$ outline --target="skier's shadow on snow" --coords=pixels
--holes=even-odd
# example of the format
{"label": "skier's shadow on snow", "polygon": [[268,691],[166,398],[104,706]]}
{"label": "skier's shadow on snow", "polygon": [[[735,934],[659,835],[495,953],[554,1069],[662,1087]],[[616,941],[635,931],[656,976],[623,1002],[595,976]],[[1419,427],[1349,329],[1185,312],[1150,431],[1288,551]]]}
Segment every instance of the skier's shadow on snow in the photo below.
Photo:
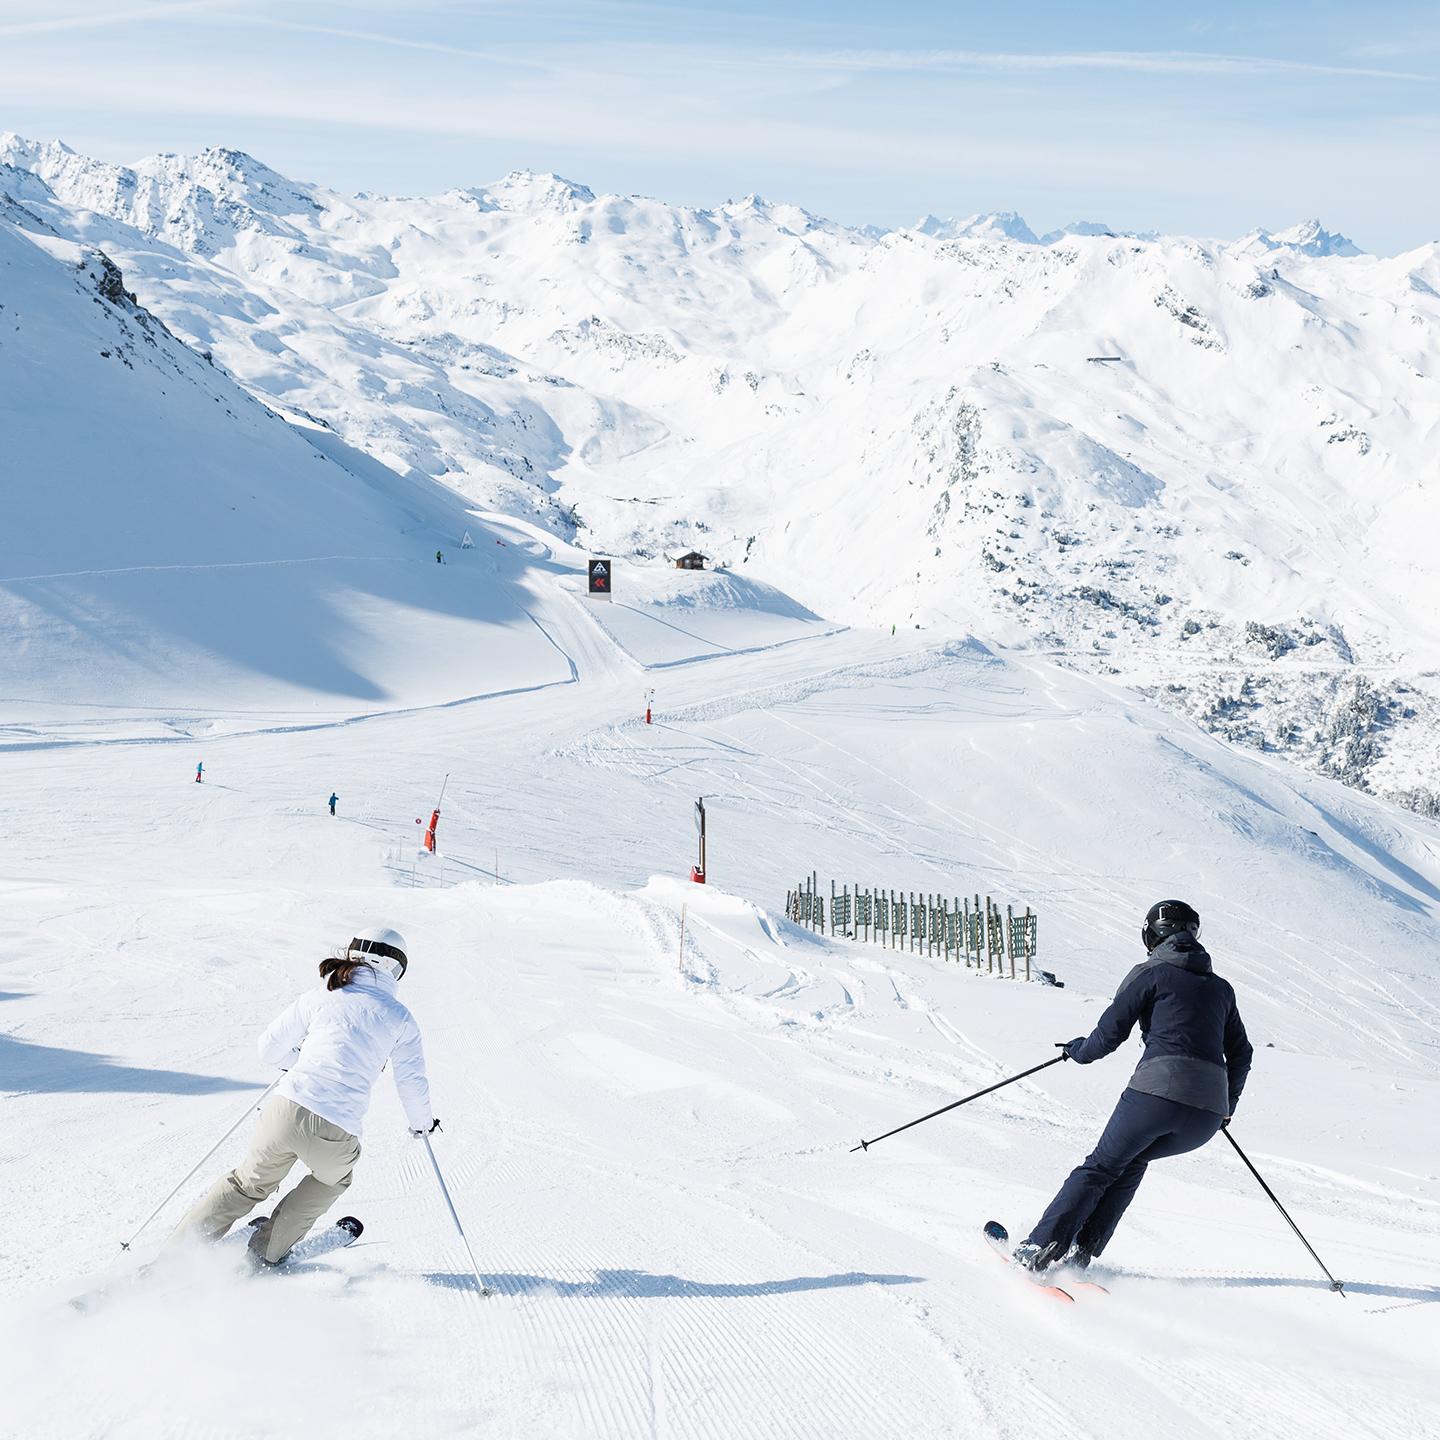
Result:
{"label": "skier's shadow on snow", "polygon": [[[1171,1276],[1142,1274],[1138,1272],[1119,1272],[1130,1274],[1133,1278],[1160,1281],[1168,1285],[1220,1288],[1291,1288],[1330,1291],[1329,1282],[1317,1278],[1252,1275],[1193,1275]],[[1345,1292],[1350,1295],[1363,1295],[1422,1303],[1440,1303],[1440,1286],[1412,1286],[1343,1280]]]}
{"label": "skier's shadow on snow", "polygon": [[[488,1274],[485,1279],[492,1290],[503,1295],[523,1296],[531,1294],[584,1299],[622,1298],[639,1299],[751,1298],[875,1284],[892,1285],[923,1283],[924,1276],[854,1272],[753,1282],[703,1282],[630,1269],[596,1271],[590,1280],[564,1280],[542,1275],[519,1273]],[[473,1275],[435,1272],[423,1278],[439,1287],[474,1291],[477,1287]]]}
{"label": "skier's shadow on snow", "polygon": [[181,1071],[133,1067],[117,1062],[106,1055],[33,1043],[10,1035],[0,1034],[0,1090],[16,1093],[59,1093],[63,1092],[179,1094],[192,1095],[263,1089],[257,1083]]}

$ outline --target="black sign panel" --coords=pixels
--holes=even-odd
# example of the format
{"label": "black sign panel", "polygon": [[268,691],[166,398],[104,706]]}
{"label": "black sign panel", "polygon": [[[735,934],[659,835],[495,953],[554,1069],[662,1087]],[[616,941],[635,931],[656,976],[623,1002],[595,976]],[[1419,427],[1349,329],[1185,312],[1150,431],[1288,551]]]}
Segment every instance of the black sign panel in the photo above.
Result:
{"label": "black sign panel", "polygon": [[611,560],[601,558],[591,558],[588,563],[588,593],[592,595],[610,595],[612,590]]}

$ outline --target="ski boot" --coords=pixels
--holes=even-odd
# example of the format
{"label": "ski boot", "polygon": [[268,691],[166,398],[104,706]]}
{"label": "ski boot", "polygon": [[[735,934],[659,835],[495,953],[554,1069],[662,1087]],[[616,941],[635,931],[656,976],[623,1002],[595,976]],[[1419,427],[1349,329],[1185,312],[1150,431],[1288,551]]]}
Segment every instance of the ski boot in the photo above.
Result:
{"label": "ski boot", "polygon": [[1037,1274],[1047,1268],[1051,1264],[1056,1246],[1054,1242],[1042,1247],[1032,1242],[1026,1241],[1018,1245],[1012,1253],[1014,1262],[1022,1268]]}

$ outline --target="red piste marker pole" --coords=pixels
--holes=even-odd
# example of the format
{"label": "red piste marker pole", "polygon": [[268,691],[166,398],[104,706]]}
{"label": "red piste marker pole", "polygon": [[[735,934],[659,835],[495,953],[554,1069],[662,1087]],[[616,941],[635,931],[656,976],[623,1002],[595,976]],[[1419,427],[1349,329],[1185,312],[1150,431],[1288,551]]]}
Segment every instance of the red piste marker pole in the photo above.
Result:
{"label": "red piste marker pole", "polygon": [[434,854],[436,849],[436,836],[445,789],[448,785],[448,771],[443,782],[440,796],[430,818],[429,824],[424,835],[424,847],[427,852]]}

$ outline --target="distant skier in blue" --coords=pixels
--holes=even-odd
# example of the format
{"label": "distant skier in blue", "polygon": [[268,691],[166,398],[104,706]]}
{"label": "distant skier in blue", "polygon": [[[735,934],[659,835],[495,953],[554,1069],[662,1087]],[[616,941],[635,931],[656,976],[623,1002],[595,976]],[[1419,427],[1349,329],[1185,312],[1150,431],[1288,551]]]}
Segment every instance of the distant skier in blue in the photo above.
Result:
{"label": "distant skier in blue", "polygon": [[328,802],[330,814],[336,816],[336,809],[338,801],[338,794],[332,792]]}
{"label": "distant skier in blue", "polygon": [[1149,957],[1130,971],[1090,1035],[1069,1041],[1063,1048],[1070,1059],[1084,1065],[1114,1052],[1139,1024],[1146,1049],[1094,1151],[1070,1175],[1027,1239],[1013,1253],[1017,1262],[1036,1272],[1061,1263],[1081,1270],[1103,1252],[1137,1190],[1150,1161],[1200,1149],[1229,1121],[1244,1089],[1253,1054],[1230,984],[1214,973],[1208,952],[1199,944],[1200,916],[1184,901],[1168,900],[1151,907],[1141,933]]}
{"label": "distant skier in blue", "polygon": [[195,783],[202,783],[203,773],[204,769],[203,762],[197,762],[197,767],[195,777]]}

